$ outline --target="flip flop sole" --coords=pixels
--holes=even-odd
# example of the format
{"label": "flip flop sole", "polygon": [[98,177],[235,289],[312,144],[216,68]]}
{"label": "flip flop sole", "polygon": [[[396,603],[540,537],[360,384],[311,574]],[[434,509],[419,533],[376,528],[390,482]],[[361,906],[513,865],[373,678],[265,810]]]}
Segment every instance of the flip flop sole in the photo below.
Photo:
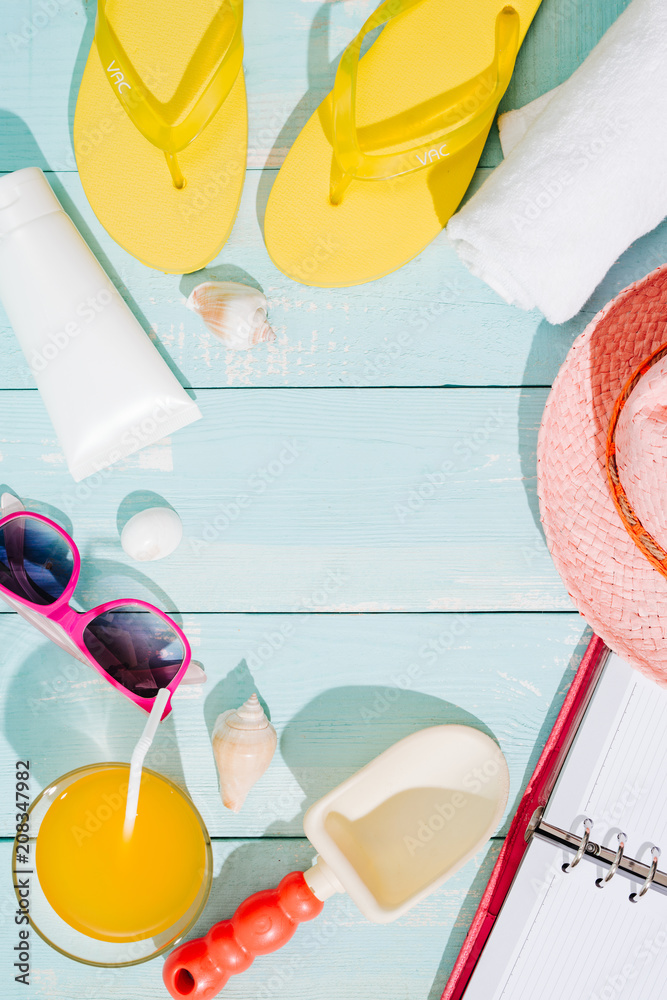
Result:
{"label": "flip flop sole", "polygon": [[[173,186],[163,153],[141,135],[123,109],[109,85],[93,41],[80,88],[74,122],[74,148],[83,188],[100,223],[122,247],[149,267],[180,274],[200,269],[216,256],[228,238],[235,220],[245,177],[247,145],[247,105],[243,72],[239,74],[230,92],[214,119],[177,157],[187,184],[180,191]],[[168,95],[177,86],[178,78],[172,84],[163,66],[172,65],[169,49],[175,44],[171,36],[159,64],[142,66],[145,81],[150,88]],[[193,0],[193,6],[211,10],[206,0]]]}
{"label": "flip flop sole", "polygon": [[[472,178],[488,133],[488,128],[458,155],[438,160],[422,170],[386,179],[352,181],[340,204],[333,206],[329,199],[332,162],[331,94],[311,117],[296,140],[275,180],[266,208],[264,228],[267,249],[278,269],[303,284],[321,287],[345,287],[370,281],[392,272],[421,252],[438,234],[458,206]],[[495,18],[503,6],[499,0],[476,0],[464,6],[457,0],[430,0],[387,25],[359,64],[357,123],[360,129],[389,119],[455,87],[482,71],[493,59]],[[539,0],[517,0],[512,4],[519,13],[522,39],[539,5]]]}

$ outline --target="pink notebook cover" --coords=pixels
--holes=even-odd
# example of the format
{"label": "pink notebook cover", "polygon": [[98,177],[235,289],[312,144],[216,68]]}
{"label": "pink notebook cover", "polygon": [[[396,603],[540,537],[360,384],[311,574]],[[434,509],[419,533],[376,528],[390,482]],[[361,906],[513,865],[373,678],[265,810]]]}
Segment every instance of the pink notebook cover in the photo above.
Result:
{"label": "pink notebook cover", "polygon": [[459,1000],[463,995],[528,846],[525,835],[535,811],[545,806],[587,706],[604,663],[607,648],[599,637],[594,635],[587,648],[546,744],[524,793],[456,963],[442,994],[442,1000]]}

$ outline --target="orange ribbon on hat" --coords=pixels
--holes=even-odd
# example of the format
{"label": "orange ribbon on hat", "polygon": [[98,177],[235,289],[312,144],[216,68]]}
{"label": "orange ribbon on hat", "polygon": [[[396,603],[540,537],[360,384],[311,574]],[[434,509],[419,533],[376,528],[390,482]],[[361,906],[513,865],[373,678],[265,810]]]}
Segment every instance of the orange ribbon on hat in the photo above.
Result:
{"label": "orange ribbon on hat", "polygon": [[667,552],[644,527],[635,512],[620,481],[616,459],[615,435],[621,411],[640,380],[655,364],[667,355],[667,344],[664,344],[642,362],[625,384],[613,408],[607,436],[606,453],[606,465],[608,481],[612,498],[623,524],[631,538],[649,561],[661,574],[667,577]]}

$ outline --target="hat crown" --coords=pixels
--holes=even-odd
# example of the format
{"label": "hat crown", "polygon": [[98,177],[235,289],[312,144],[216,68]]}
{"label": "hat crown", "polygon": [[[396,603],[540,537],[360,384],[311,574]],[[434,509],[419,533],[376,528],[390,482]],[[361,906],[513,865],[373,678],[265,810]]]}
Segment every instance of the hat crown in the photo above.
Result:
{"label": "hat crown", "polygon": [[619,479],[634,514],[646,531],[662,548],[667,550],[667,357],[663,357],[642,375],[620,412],[615,436],[616,458]]}

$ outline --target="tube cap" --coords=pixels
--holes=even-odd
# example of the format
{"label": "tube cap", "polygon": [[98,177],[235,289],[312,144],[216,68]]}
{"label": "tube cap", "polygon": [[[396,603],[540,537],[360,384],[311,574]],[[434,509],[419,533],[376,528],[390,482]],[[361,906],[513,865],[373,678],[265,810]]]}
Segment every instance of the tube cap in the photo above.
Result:
{"label": "tube cap", "polygon": [[318,855],[313,866],[304,873],[305,880],[313,894],[321,901],[325,901],[331,896],[337,893],[344,893],[346,890],[334,872],[321,856]]}
{"label": "tube cap", "polygon": [[39,167],[29,167],[15,171],[0,178],[0,239],[12,231],[39,217],[63,210],[61,205],[42,171]]}

